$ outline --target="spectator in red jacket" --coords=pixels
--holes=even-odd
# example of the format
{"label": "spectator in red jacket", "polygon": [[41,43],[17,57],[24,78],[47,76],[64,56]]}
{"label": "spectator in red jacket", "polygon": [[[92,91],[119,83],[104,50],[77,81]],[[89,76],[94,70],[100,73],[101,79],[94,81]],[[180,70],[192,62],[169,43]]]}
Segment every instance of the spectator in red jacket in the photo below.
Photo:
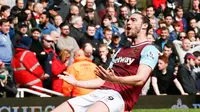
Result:
{"label": "spectator in red jacket", "polygon": [[48,87],[52,84],[52,90],[59,92],[63,93],[62,92],[62,85],[63,81],[56,76],[63,73],[62,72],[66,69],[66,65],[63,63],[61,61],[58,56],[52,48],[52,45],[54,41],[52,37],[49,35],[44,35],[42,41],[42,42],[44,49],[45,53],[48,54],[47,59],[45,63],[45,72],[49,74],[50,76],[50,78],[45,82],[48,82],[43,84]]}

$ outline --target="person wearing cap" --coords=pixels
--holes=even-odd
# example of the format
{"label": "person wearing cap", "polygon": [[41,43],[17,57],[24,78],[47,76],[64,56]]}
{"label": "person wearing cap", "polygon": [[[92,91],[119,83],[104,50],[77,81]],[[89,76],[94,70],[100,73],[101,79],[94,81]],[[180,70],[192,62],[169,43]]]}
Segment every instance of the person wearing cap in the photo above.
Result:
{"label": "person wearing cap", "polygon": [[184,91],[188,93],[188,94],[199,95],[200,95],[200,91],[197,85],[197,79],[199,79],[200,78],[200,74],[199,72],[197,73],[194,72],[195,63],[196,57],[191,53],[186,53],[186,55],[184,57],[184,63],[179,66],[178,71],[178,79],[183,87]]}
{"label": "person wearing cap", "polygon": [[18,25],[18,29],[15,34],[13,39],[12,40],[13,45],[17,45],[15,44],[19,42],[18,41],[22,38],[21,37],[25,36],[29,36],[28,31],[28,27],[26,23],[24,22],[20,22]]}
{"label": "person wearing cap", "polygon": [[15,51],[14,57],[12,61],[12,64],[14,71],[15,80],[17,85],[19,85],[19,87],[26,87],[30,88],[35,85],[36,86],[43,87],[42,82],[45,79],[49,77],[49,75],[44,73],[44,72],[41,65],[39,63],[34,52],[29,51],[29,50],[32,40],[30,37],[23,36],[15,46]]}
{"label": "person wearing cap", "polygon": [[124,46],[119,42],[121,41],[121,37],[119,33],[117,32],[116,31],[113,35],[111,40],[112,40],[110,44],[109,45],[109,46],[112,50],[112,54],[113,54],[121,48]]}
{"label": "person wearing cap", "polygon": [[52,5],[52,7],[51,5],[48,11],[50,15],[49,20],[50,18],[50,23],[52,23],[53,25],[54,21],[53,21],[55,16],[59,15],[58,12],[60,9],[61,8],[56,5]]}
{"label": "person wearing cap", "polygon": [[30,47],[30,51],[34,52],[35,53],[38,60],[43,69],[44,69],[44,63],[47,57],[47,55],[44,51],[44,49],[41,42],[40,43],[41,34],[41,30],[38,28],[33,28],[31,31],[31,36],[32,42]]}

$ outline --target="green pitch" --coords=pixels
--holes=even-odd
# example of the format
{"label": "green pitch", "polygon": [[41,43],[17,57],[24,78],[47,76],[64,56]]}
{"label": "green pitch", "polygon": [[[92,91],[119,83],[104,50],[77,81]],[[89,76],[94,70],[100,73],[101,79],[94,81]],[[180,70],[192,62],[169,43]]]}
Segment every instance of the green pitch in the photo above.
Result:
{"label": "green pitch", "polygon": [[130,112],[200,112],[200,108],[198,109],[135,109]]}

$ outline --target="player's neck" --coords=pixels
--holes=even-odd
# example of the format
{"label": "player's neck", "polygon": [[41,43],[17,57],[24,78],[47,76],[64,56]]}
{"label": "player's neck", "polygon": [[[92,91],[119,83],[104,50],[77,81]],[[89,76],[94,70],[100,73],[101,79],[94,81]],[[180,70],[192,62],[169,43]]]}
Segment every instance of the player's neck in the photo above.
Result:
{"label": "player's neck", "polygon": [[138,33],[137,37],[132,40],[132,45],[133,45],[141,43],[145,41],[147,41],[146,33],[145,33],[142,32]]}

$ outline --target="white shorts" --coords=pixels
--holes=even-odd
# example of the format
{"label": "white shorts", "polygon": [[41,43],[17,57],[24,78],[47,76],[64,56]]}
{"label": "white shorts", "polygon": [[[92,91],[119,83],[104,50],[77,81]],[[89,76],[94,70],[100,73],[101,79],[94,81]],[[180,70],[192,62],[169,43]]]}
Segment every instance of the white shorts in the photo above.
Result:
{"label": "white shorts", "polygon": [[120,94],[116,91],[109,89],[98,89],[86,95],[81,96],[73,98],[68,100],[68,102],[75,112],[86,112],[89,107],[91,106],[95,103],[99,101],[104,103],[108,108],[110,111],[111,112],[124,112],[124,101]]}

